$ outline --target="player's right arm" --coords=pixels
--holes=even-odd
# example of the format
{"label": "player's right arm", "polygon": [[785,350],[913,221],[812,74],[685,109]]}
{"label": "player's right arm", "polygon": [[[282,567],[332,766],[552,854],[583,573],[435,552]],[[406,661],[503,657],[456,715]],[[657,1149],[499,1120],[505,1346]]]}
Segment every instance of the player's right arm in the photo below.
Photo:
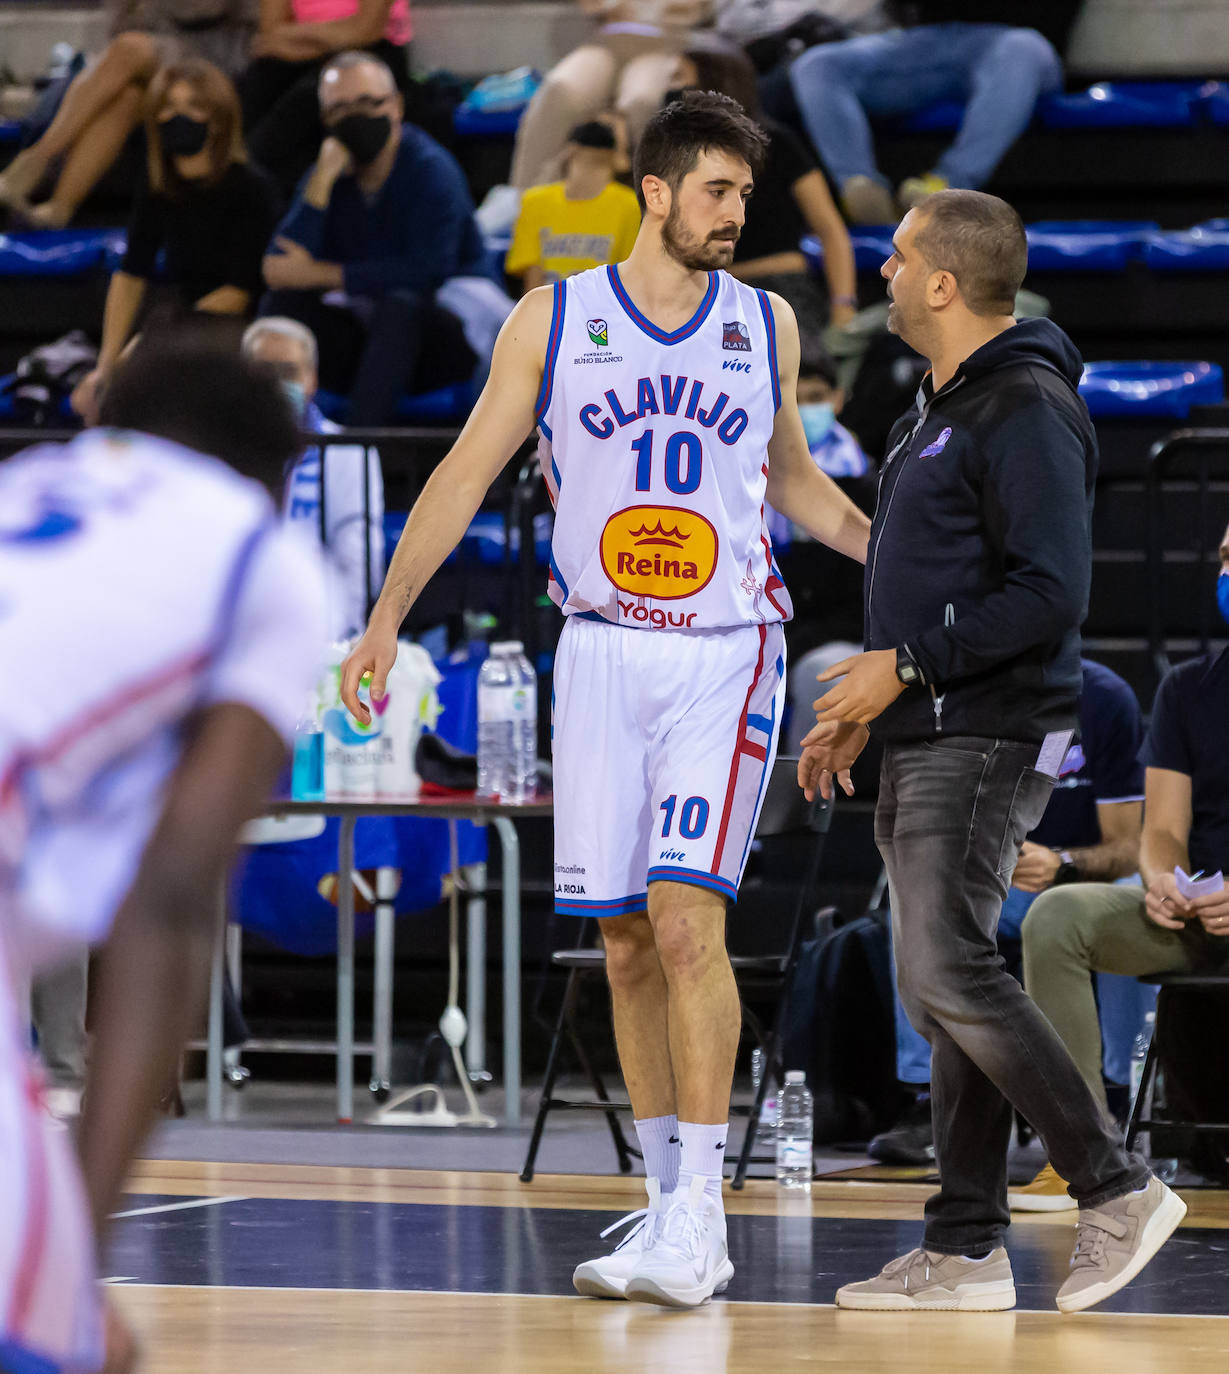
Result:
{"label": "player's right arm", "polygon": [[503,326],[495,346],[488,382],[456,442],[429,479],[414,506],[393,555],[385,583],[366,630],[342,667],[341,698],[359,720],[370,721],[370,713],[357,697],[362,674],[372,672],[372,696],[383,697],[386,680],[395,659],[398,629],[423,587],[462,538],[492,482],[535,426],[535,406],[542,382],[552,310],[553,288],[545,287],[523,296]]}

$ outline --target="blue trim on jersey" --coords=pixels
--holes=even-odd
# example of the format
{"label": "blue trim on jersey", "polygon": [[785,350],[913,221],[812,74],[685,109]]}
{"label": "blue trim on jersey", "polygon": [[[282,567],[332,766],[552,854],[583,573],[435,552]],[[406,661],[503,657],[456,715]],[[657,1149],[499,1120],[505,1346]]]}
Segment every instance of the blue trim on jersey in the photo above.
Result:
{"label": "blue trim on jersey", "polygon": [[632,914],[647,910],[647,892],[610,900],[603,901],[580,899],[555,900],[555,914],[598,918]]}
{"label": "blue trim on jersey", "polygon": [[619,623],[612,621],[606,617],[595,611],[587,611],[574,613],[574,618],[608,625],[615,625]]}
{"label": "blue trim on jersey", "polygon": [[550,428],[546,423],[544,418],[539,418],[537,422],[539,428],[544,436],[548,441],[553,443],[553,434]]}
{"label": "blue trim on jersey", "polygon": [[566,305],[565,283],[561,280],[555,284],[553,293],[552,316],[542,382],[535,404],[535,418],[540,426],[552,399],[554,370],[562,336]]}
{"label": "blue trim on jersey", "polygon": [[648,869],[648,881],[672,881],[701,887],[715,891],[733,900],[737,899],[737,885],[715,874],[689,869],[670,866],[659,866]]}
{"label": "blue trim on jersey", "polygon": [[61,1366],[43,1356],[37,1355],[24,1347],[6,1339],[0,1338],[0,1369],[9,1374],[61,1374]]}
{"label": "blue trim on jersey", "polygon": [[[772,732],[776,725],[777,696],[775,692],[772,701],[772,716],[762,727],[759,723],[765,718],[757,716],[748,716],[748,724],[756,724],[758,728],[766,728],[771,740]],[[757,818],[769,775],[769,761],[770,749],[767,749],[754,811]],[[745,868],[754,834],[754,826],[748,834],[742,858],[742,867]],[[778,692],[784,675],[779,673]],[[782,663],[779,657],[778,664]]]}
{"label": "blue trim on jersey", "polygon": [[[551,469],[555,484],[556,492],[556,498],[561,493],[562,483],[562,478],[552,453],[551,460]],[[547,431],[547,439],[551,439],[550,431]]]}
{"label": "blue trim on jersey", "polygon": [[549,558],[549,567],[554,580],[561,589],[565,603],[569,594],[569,590],[558,568],[552,547]]}
{"label": "blue trim on jersey", "polygon": [[774,410],[779,410],[781,403],[781,393],[778,367],[775,323],[771,306],[766,293],[762,290],[756,288],[756,293],[766,326],[768,353],[774,405]]}
{"label": "blue trim on jersey", "polygon": [[751,727],[765,733],[771,733],[772,728],[774,723],[774,719],[760,715],[749,714],[746,719],[746,724]]}
{"label": "blue trim on jersey", "polygon": [[704,322],[716,299],[719,282],[719,273],[710,271],[708,288],[696,312],[690,320],[678,329],[669,333],[659,328],[639,311],[622,285],[616,265],[612,264],[607,267],[608,280],[618,303],[637,326],[657,342],[671,345],[682,341],[692,336]]}

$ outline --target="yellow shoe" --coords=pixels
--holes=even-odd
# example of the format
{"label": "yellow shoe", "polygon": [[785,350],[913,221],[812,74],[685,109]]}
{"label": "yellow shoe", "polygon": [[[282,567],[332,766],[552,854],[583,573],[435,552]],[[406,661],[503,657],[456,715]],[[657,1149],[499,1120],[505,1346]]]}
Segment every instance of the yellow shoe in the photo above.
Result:
{"label": "yellow shoe", "polygon": [[899,186],[897,192],[897,202],[902,214],[921,204],[930,196],[949,187],[947,179],[933,172],[929,172],[922,175],[905,179]]}
{"label": "yellow shoe", "polygon": [[1048,1163],[1029,1184],[1019,1189],[1009,1190],[1008,1201],[1010,1209],[1014,1211],[1041,1212],[1076,1210],[1079,1204],[1070,1196],[1067,1184]]}

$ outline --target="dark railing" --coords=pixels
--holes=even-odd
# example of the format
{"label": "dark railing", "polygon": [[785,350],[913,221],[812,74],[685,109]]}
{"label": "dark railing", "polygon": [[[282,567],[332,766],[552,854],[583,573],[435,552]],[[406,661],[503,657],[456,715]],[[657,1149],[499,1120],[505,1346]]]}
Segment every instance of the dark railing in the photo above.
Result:
{"label": "dark railing", "polygon": [[[1157,442],[1151,448],[1145,481],[1147,532],[1148,610],[1149,649],[1158,681],[1171,667],[1167,647],[1164,582],[1166,552],[1164,505],[1168,483],[1174,479],[1173,469],[1182,461],[1193,459],[1198,500],[1196,508],[1200,517],[1208,510],[1213,466],[1219,467],[1218,476],[1229,476],[1229,428],[1178,429]],[[1207,520],[1195,518],[1191,532],[1194,556],[1198,567],[1218,560],[1219,534],[1215,543],[1209,540]],[[1202,650],[1207,653],[1211,638],[1208,612],[1209,598],[1201,598],[1199,613],[1199,639]],[[1221,529],[1229,520],[1229,509],[1225,511]]]}

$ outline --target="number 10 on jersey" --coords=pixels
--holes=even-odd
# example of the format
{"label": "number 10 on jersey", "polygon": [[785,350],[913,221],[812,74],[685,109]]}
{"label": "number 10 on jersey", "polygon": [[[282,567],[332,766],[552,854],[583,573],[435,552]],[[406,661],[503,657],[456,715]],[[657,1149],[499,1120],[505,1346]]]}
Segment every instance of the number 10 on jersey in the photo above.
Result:
{"label": "number 10 on jersey", "polygon": [[[703,461],[703,446],[699,436],[689,431],[679,431],[670,435],[665,445],[664,464],[664,476],[666,488],[675,495],[690,495],[698,489],[701,480]],[[653,462],[654,430],[648,429],[630,445],[636,456],[636,490],[642,492],[651,491]]]}

